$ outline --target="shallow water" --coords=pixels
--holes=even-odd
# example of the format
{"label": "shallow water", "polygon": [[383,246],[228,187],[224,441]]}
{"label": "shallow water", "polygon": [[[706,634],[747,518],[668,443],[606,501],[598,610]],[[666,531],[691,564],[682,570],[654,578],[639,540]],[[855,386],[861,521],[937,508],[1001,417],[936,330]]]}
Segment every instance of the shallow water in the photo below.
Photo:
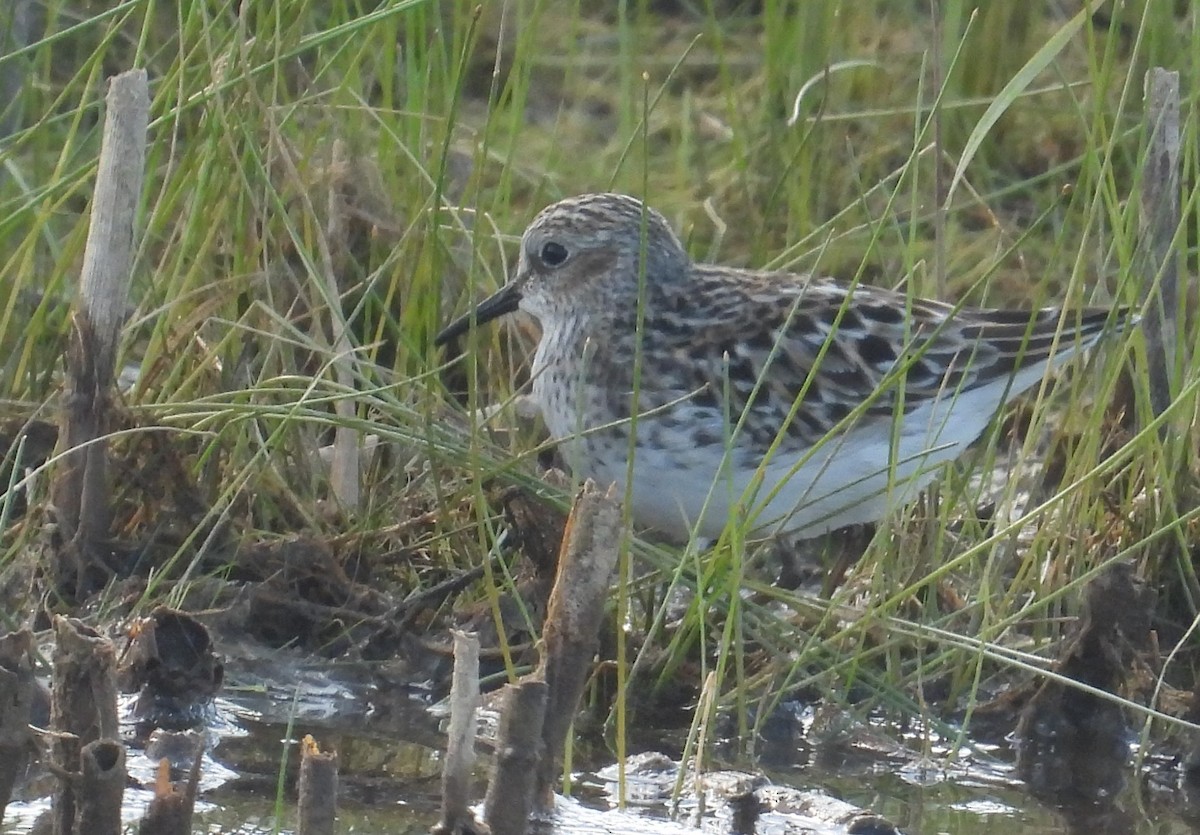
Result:
{"label": "shallow water", "polygon": [[[1200,814],[1177,779],[1172,762],[1150,763],[1136,776],[1131,756],[1114,783],[1120,792],[1064,811],[1037,800],[1018,777],[1013,751],[1006,746],[977,745],[952,752],[930,732],[903,731],[880,720],[862,723],[863,735],[832,747],[811,743],[814,710],[794,706],[796,737],[761,747],[769,768],[734,762],[711,764],[699,794],[693,773],[679,779],[677,763],[664,755],[630,760],[626,780],[626,805],[636,816],[614,820],[609,811],[618,807],[617,770],[610,761],[579,764],[573,778],[575,801],[559,804],[559,832],[601,826],[628,832],[659,832],[670,819],[708,830],[771,833],[845,831],[844,827],[795,815],[797,795],[825,797],[882,815],[905,833],[1141,833],[1193,833]],[[293,832],[298,756],[294,741],[311,733],[323,750],[336,750],[339,757],[339,831],[375,835],[427,831],[438,820],[442,739],[428,693],[420,687],[380,688],[337,678],[330,670],[284,665],[294,686],[230,684],[211,714],[195,831],[248,833]],[[10,805],[0,833],[26,833],[48,802],[38,797]],[[757,790],[759,813],[748,818],[733,817],[721,785],[768,785]],[[131,781],[150,786],[157,761],[131,746],[127,760]],[[125,794],[126,820],[132,826],[151,798],[148,790],[130,787]],[[655,730],[656,746],[681,748],[683,739]],[[486,779],[486,757],[481,753],[476,798],[482,798]],[[281,770],[286,788],[278,804]],[[485,713],[481,728],[495,717]]]}

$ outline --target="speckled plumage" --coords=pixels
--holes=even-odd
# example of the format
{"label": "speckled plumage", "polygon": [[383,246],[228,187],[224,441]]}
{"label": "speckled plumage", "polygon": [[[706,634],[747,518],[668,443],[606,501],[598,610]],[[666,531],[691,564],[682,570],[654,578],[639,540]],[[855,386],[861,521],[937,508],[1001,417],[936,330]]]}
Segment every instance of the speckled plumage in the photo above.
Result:
{"label": "speckled plumage", "polygon": [[440,345],[479,324],[519,308],[539,319],[543,332],[533,360],[531,396],[576,474],[623,485],[632,471],[631,508],[635,521],[677,538],[718,535],[737,506],[755,531],[787,530],[804,536],[882,517],[889,508],[914,498],[940,468],[980,435],[999,409],[1100,334],[1113,312],[1107,309],[1014,311],[960,308],[862,284],[853,288],[828,278],[693,263],[663,217],[628,195],[590,194],[558,202],[539,213],[523,235],[516,273],[507,285],[438,335]]}

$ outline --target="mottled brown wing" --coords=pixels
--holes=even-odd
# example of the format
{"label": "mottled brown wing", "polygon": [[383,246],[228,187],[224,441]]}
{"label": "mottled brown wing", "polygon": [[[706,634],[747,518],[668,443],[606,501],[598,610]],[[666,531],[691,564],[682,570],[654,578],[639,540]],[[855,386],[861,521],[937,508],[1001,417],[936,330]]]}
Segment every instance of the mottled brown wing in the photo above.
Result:
{"label": "mottled brown wing", "polygon": [[[743,422],[742,437],[754,449],[765,452],[786,422],[785,438],[804,448],[816,443],[857,408],[857,423],[893,420],[902,391],[902,412],[907,412],[936,397],[969,390],[1050,360],[1059,328],[1059,310],[1005,311],[953,308],[942,303],[907,299],[904,294],[861,285],[852,292],[828,280],[803,281],[796,276],[741,272],[739,282],[730,281],[733,271],[697,266],[695,292],[674,296],[648,318],[645,331],[655,334],[659,350],[645,352],[642,372],[656,381],[686,370],[678,385],[661,388],[654,407],[690,394],[694,407],[713,409],[735,421],[750,404],[752,420]],[[1109,311],[1082,311],[1071,333],[1060,336],[1058,350],[1068,351],[1080,337],[1086,342],[1103,328]],[[789,422],[788,415],[800,395],[803,403]],[[710,323],[700,330],[688,324],[700,321]]]}

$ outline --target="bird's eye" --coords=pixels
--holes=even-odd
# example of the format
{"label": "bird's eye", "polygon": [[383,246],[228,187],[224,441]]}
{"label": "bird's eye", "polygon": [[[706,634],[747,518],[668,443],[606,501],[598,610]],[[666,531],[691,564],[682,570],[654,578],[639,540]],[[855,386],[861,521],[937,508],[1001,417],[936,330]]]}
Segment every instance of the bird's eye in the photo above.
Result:
{"label": "bird's eye", "polygon": [[549,241],[542,245],[539,254],[539,258],[545,265],[553,267],[559,266],[567,260],[569,253],[566,247],[555,241]]}

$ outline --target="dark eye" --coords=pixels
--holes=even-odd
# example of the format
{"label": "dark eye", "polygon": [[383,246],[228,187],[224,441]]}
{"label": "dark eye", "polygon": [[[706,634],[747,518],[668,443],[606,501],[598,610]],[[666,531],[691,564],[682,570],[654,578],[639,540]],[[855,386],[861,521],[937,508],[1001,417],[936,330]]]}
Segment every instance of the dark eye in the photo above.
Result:
{"label": "dark eye", "polygon": [[549,241],[542,245],[539,254],[540,259],[545,265],[553,267],[558,266],[565,262],[569,256],[569,252],[564,246],[557,242],[553,241]]}

